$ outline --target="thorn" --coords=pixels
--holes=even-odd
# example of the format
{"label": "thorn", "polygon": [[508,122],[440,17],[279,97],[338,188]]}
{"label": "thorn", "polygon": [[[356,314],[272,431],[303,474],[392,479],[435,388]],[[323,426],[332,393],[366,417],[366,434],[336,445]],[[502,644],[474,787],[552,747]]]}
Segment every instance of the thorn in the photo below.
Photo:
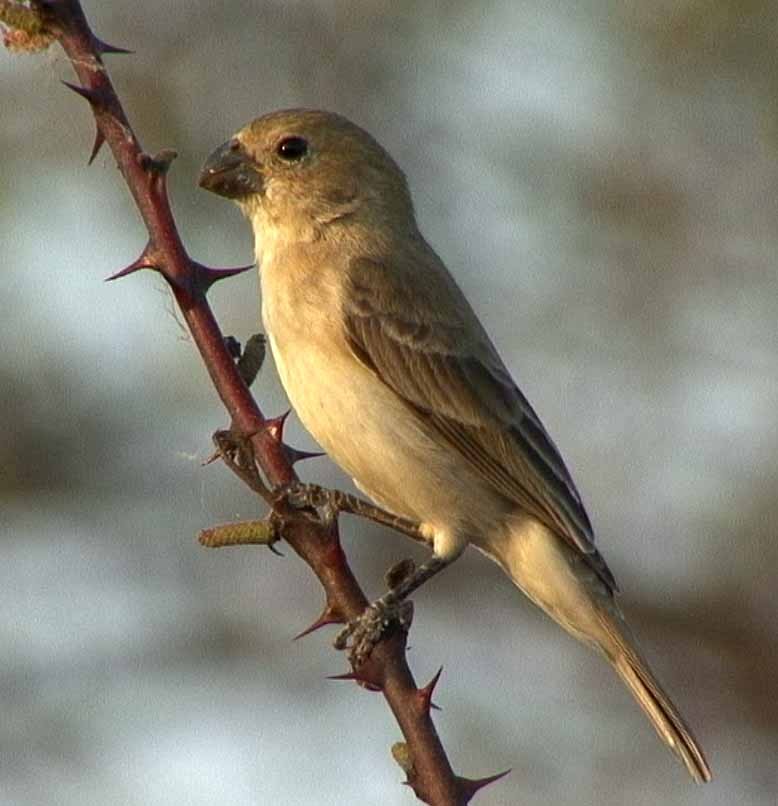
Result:
{"label": "thorn", "polygon": [[280,442],[282,440],[284,425],[291,411],[291,408],[284,413],[274,418],[266,420],[265,429],[273,440]]}
{"label": "thorn", "polygon": [[106,278],[106,282],[122,278],[143,269],[148,269],[159,270],[156,264],[156,256],[154,247],[148,242],[138,259],[123,269]]}
{"label": "thorn", "polygon": [[328,604],[314,622],[308,627],[294,637],[293,640],[298,640],[312,633],[325,626],[333,624],[341,624],[345,623],[344,618],[339,614],[337,610]]}
{"label": "thorn", "polygon": [[298,462],[323,456],[327,455],[322,452],[310,452],[297,449],[287,445],[283,445],[284,450],[287,460],[293,465]]}
{"label": "thorn", "polygon": [[95,137],[92,149],[90,156],[88,160],[88,165],[92,165],[101,147],[105,141],[105,138],[99,126],[96,131]]}
{"label": "thorn", "polygon": [[156,267],[150,264],[148,264],[139,260],[134,262],[123,269],[106,278],[105,281],[108,282],[123,278],[142,269],[155,269]]}
{"label": "thorn", "polygon": [[[162,261],[162,257],[155,247],[149,241],[138,259],[123,269],[110,276],[105,278],[106,282],[117,280],[127,276],[143,269],[150,269],[158,272],[170,285],[189,292],[189,287],[185,281],[182,282],[179,278],[168,273],[165,265]],[[208,464],[212,460],[208,460],[203,464]]]}
{"label": "thorn", "polygon": [[[221,459],[222,455],[220,451],[216,450],[206,459],[201,463],[201,466],[204,467],[209,465]],[[107,279],[113,279],[112,277]]]}
{"label": "thorn", "polygon": [[200,287],[202,291],[207,292],[214,283],[246,272],[255,268],[256,264],[233,268],[227,268],[221,269],[211,268],[193,261],[193,265],[195,270],[195,281]]}
{"label": "thorn", "polygon": [[153,174],[160,175],[165,175],[168,171],[173,161],[177,156],[177,151],[170,149],[165,149],[153,155],[143,152],[138,157],[138,161],[143,169]]}
{"label": "thorn", "polygon": [[101,55],[108,54],[134,54],[134,51],[111,45],[101,40],[97,36],[92,35],[93,48]]}
{"label": "thorn", "polygon": [[272,543],[268,545],[268,549],[275,555],[279,557],[284,558],[285,555],[277,549],[276,549]]}
{"label": "thorn", "polygon": [[355,681],[359,679],[353,671],[337,675],[326,676],[328,677],[326,679],[338,681],[351,680]]}
{"label": "thorn", "polygon": [[101,107],[106,106],[103,94],[100,90],[84,87],[66,81],[62,81],[63,84],[77,94],[89,102],[92,107]]}
{"label": "thorn", "polygon": [[376,692],[381,692],[381,687],[352,671],[350,672],[339,675],[328,676],[326,679],[338,681],[353,681],[369,691]]}
{"label": "thorn", "polygon": [[425,712],[431,709],[439,710],[441,709],[432,702],[432,695],[443,671],[442,665],[437,672],[427,685],[416,690],[416,695],[421,706]]}
{"label": "thorn", "polygon": [[457,777],[457,781],[464,798],[464,803],[468,803],[481,789],[508,775],[513,770],[509,769],[500,773],[490,776],[478,779],[469,779],[461,777]]}

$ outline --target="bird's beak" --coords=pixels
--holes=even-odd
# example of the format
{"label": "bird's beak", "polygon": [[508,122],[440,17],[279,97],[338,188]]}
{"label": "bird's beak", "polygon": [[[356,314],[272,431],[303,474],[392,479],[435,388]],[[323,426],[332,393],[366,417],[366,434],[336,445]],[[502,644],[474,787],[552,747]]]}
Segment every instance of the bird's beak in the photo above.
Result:
{"label": "bird's beak", "polygon": [[238,200],[245,196],[262,192],[263,188],[263,178],[256,164],[236,138],[232,138],[214,151],[207,159],[201,170],[198,182],[200,187],[227,198]]}

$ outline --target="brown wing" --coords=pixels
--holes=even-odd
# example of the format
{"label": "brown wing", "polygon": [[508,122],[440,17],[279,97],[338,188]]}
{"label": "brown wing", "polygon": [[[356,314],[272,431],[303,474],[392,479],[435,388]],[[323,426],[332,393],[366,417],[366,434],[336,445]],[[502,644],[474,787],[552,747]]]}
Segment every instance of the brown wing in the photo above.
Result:
{"label": "brown wing", "polygon": [[[342,315],[347,338],[356,356],[387,385],[418,411],[456,451],[494,488],[576,547],[611,590],[617,590],[614,578],[594,545],[593,530],[577,489],[559,453],[527,399],[516,386],[465,299],[433,252],[426,247],[410,294],[407,275],[381,261],[357,258],[350,263]],[[442,302],[445,306],[446,320],[438,313]]]}

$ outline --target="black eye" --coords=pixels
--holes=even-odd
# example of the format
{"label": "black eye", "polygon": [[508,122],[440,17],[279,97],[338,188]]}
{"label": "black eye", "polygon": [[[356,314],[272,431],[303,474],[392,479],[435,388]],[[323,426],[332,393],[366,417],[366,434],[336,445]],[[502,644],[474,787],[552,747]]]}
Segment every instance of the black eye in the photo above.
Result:
{"label": "black eye", "polygon": [[282,139],[278,144],[276,150],[277,155],[285,160],[290,162],[299,160],[305,156],[308,152],[308,143],[304,138],[297,136],[292,136]]}

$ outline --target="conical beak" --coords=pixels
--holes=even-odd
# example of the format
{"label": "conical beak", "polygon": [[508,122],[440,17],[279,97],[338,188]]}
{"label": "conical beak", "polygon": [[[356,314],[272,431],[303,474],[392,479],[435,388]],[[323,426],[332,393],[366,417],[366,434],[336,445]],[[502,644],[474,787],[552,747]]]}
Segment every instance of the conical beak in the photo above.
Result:
{"label": "conical beak", "polygon": [[205,189],[229,199],[237,199],[257,193],[261,193],[264,187],[263,178],[256,163],[247,153],[240,142],[235,137],[218,147],[208,158],[200,172],[198,184]]}

